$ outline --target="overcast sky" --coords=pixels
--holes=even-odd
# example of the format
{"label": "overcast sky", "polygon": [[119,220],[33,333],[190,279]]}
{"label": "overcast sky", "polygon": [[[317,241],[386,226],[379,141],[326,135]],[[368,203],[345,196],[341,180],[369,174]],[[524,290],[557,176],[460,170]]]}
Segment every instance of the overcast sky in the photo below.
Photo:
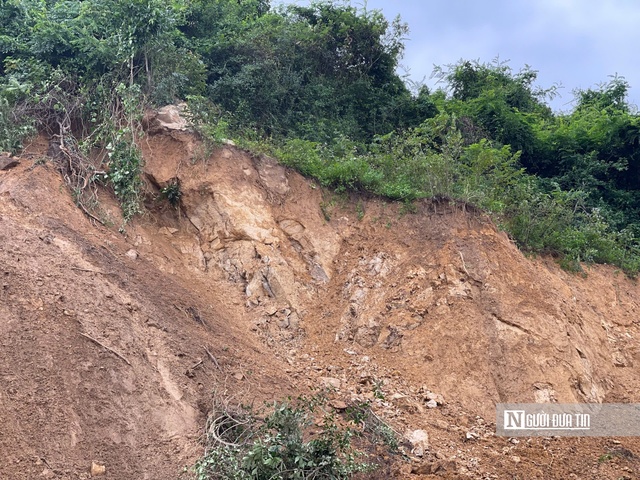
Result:
{"label": "overcast sky", "polygon": [[[632,104],[640,106],[640,0],[367,0],[367,9],[380,9],[390,20],[399,14],[410,27],[403,64],[412,79],[418,81],[425,78],[427,85],[434,86],[434,80],[430,79],[434,65],[447,65],[462,59],[489,62],[498,57],[502,60],[509,60],[509,65],[515,72],[527,64],[538,71],[538,85],[545,88],[561,83],[560,96],[550,103],[555,110],[569,110],[572,106],[573,90],[577,88],[586,89],[608,81],[610,75],[618,74],[626,79],[631,86],[629,98]],[[352,0],[350,5],[362,7],[365,0]],[[309,3],[303,1],[285,3]]]}

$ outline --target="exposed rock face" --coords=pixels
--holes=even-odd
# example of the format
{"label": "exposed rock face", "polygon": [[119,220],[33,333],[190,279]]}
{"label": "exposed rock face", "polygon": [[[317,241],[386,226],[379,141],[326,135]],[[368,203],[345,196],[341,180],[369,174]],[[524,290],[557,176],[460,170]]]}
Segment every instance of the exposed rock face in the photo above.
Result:
{"label": "exposed rock face", "polygon": [[[618,478],[636,470],[615,470],[611,465],[629,460],[624,468],[636,468],[632,456],[619,456],[610,466],[597,460],[612,445],[548,441],[516,443],[494,438],[495,402],[639,402],[640,380],[637,376],[640,287],[607,267],[593,267],[585,278],[561,271],[552,261],[525,258],[485,217],[448,204],[419,203],[415,214],[404,215],[399,206],[360,197],[358,209],[348,198],[329,193],[265,156],[254,157],[227,145],[202,160],[194,137],[174,117],[143,140],[148,212],[127,225],[125,235],[92,223],[75,207],[53,167],[22,163],[0,173],[0,452],[0,478],[84,477],[92,460],[106,466],[106,475],[116,478],[172,478],[201,453],[197,442],[215,389],[227,389],[233,397],[245,393],[253,400],[278,399],[323,385],[331,390],[333,409],[346,412],[353,404],[369,403],[384,420],[391,419],[415,462],[400,469],[397,478],[425,475],[501,478],[517,464],[526,478],[565,478],[577,470],[579,478]],[[181,195],[177,209],[158,193],[168,185],[178,185]],[[117,212],[116,203],[102,192],[103,206]],[[591,463],[573,455],[577,448]]]}
{"label": "exposed rock face", "polygon": [[288,324],[282,318],[272,322],[268,310],[287,308],[295,313],[295,325],[318,342],[343,348],[354,345],[403,372],[406,377],[433,386],[437,392],[454,397],[488,415],[496,402],[577,401],[600,402],[607,398],[634,395],[627,383],[613,379],[628,378],[625,368],[633,364],[633,353],[624,354],[616,341],[623,337],[619,325],[628,325],[638,304],[637,288],[622,278],[608,280],[598,269],[591,277],[603,281],[597,296],[615,298],[622,283],[629,295],[615,302],[608,301],[595,303],[591,283],[561,271],[553,264],[527,259],[487,219],[462,212],[454,207],[421,205],[417,214],[400,218],[389,206],[375,200],[366,204],[366,214],[360,222],[347,208],[328,223],[321,212],[322,194],[305,180],[266,157],[252,157],[234,148],[220,148],[207,162],[192,164],[184,160],[192,149],[187,138],[157,137],[148,146],[146,173],[160,187],[178,176],[183,194],[181,211],[195,229],[189,238],[192,262],[205,274],[237,284],[246,298],[247,312],[262,327]]}

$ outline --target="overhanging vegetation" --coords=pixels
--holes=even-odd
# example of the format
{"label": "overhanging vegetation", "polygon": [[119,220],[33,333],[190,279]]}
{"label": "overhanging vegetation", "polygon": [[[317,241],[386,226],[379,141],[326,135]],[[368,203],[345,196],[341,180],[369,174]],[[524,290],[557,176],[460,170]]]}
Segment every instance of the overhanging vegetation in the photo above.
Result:
{"label": "overhanging vegetation", "polygon": [[[398,19],[390,22],[379,13],[329,1],[273,8],[267,0],[174,0],[168,3],[157,0],[7,0],[0,3],[0,150],[18,151],[25,136],[39,130],[51,136],[59,167],[80,205],[90,212],[95,201],[94,186],[98,181],[109,183],[122,203],[125,220],[138,213],[141,157],[137,146],[144,107],[187,100],[196,129],[211,142],[230,136],[249,147],[269,152],[330,188],[364,191],[403,201],[442,196],[470,203],[487,210],[524,250],[554,254],[569,268],[580,269],[580,262],[613,263],[634,276],[640,267],[640,133],[638,113],[627,102],[628,83],[616,76],[596,89],[577,92],[573,111],[556,115],[545,102],[556,92],[536,87],[536,72],[528,68],[515,72],[507,64],[464,61],[438,69],[443,88],[433,92],[423,86],[410,88],[396,72],[408,27]],[[88,153],[103,151],[97,160]]]}

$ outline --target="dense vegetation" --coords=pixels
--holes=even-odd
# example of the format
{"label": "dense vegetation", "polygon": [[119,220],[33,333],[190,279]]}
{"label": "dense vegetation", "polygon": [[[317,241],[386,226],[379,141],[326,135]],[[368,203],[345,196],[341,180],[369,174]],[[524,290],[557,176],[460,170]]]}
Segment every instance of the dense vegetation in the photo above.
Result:
{"label": "dense vegetation", "polygon": [[528,68],[515,72],[507,64],[464,61],[437,69],[443,88],[433,92],[423,86],[408,86],[396,72],[408,27],[398,19],[390,22],[378,12],[330,2],[274,7],[266,0],[0,0],[0,150],[18,151],[25,137],[39,129],[52,137],[52,153],[79,203],[89,215],[94,211],[96,182],[109,183],[122,202],[126,220],[139,211],[140,155],[136,143],[142,134],[140,123],[144,106],[187,100],[195,128],[208,140],[231,137],[254,149],[267,151],[328,187],[363,191],[403,201],[435,196],[473,204],[488,211],[524,250],[555,254],[567,267],[579,268],[579,261],[614,263],[633,276],[640,270],[640,116],[627,102],[628,83],[616,76],[597,88],[576,92],[573,111],[555,114],[545,102],[556,92],[536,87],[536,72]]}

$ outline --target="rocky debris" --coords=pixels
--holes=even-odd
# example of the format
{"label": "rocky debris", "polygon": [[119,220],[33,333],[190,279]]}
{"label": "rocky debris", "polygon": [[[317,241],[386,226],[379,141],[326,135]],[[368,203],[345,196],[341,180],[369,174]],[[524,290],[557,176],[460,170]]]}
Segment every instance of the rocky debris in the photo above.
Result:
{"label": "rocky debris", "polygon": [[331,400],[329,403],[330,406],[339,411],[343,411],[347,409],[348,407],[347,403],[341,400],[335,399],[336,400]]}
{"label": "rocky debris", "polygon": [[423,457],[429,448],[429,436],[427,432],[423,430],[414,430],[410,431],[406,434],[406,438],[412,446],[411,453],[417,457]]}
{"label": "rocky debris", "polygon": [[458,467],[455,460],[439,460],[431,462],[426,462],[421,464],[413,465],[411,469],[411,473],[417,475],[434,475],[445,476],[444,478],[448,478],[450,477],[444,475],[450,475],[456,473],[458,469]]}
{"label": "rocky debris", "polygon": [[426,406],[427,408],[432,409],[437,408],[438,404],[435,400],[431,399],[426,402]]}
{"label": "rocky debris", "polygon": [[422,394],[422,397],[426,403],[428,408],[435,408],[438,406],[444,405],[445,401],[444,402],[444,397],[440,394],[434,393],[428,390],[423,386],[420,390]]}
{"label": "rocky debris", "polygon": [[179,231],[177,228],[169,227],[161,227],[158,231],[160,232],[158,233],[165,235],[169,237],[173,235]]}

